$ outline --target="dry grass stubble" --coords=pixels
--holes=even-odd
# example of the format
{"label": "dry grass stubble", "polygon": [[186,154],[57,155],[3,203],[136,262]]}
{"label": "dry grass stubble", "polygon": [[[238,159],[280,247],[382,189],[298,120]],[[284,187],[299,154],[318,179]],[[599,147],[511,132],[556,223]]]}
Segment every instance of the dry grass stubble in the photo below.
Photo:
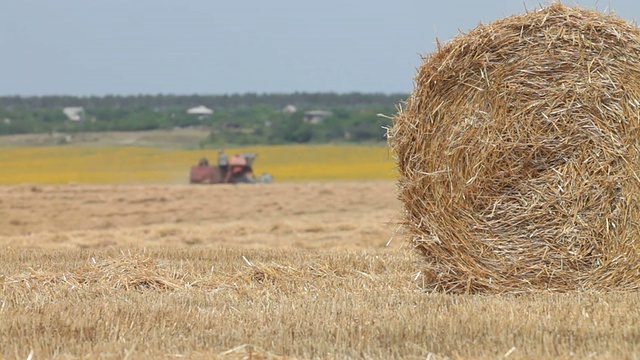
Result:
{"label": "dry grass stubble", "polygon": [[23,249],[3,251],[2,264],[13,264],[3,287],[0,332],[7,335],[0,339],[3,357],[25,358],[32,349],[37,357],[171,357],[185,356],[195,358],[246,356],[248,352],[306,358],[425,358],[431,353],[442,358],[495,358],[510,352],[512,358],[548,358],[571,357],[625,358],[640,350],[638,324],[640,320],[638,296],[630,294],[544,294],[520,296],[456,296],[427,294],[419,290],[409,270],[415,266],[412,259],[401,251],[256,250],[210,248],[198,250],[157,249],[131,252],[112,250],[36,251]]}
{"label": "dry grass stubble", "polygon": [[0,240],[0,244],[56,248],[60,247],[157,246],[185,246],[279,247],[324,248],[341,247],[360,249],[385,246],[393,231],[392,223],[398,213],[399,206],[394,193],[394,183],[387,181],[351,182],[274,183],[248,186],[220,185],[216,186],[162,185],[26,185],[0,187]]}
{"label": "dry grass stubble", "polygon": [[[422,277],[416,275],[419,260],[394,240],[389,248],[384,246],[394,228],[383,223],[393,219],[399,208],[391,182],[279,183],[269,187],[105,186],[22,186],[1,188],[0,261],[0,358],[25,359],[31,352],[34,358],[279,358],[497,358],[508,354],[510,358],[631,358],[640,351],[639,300],[636,293],[531,294],[519,296],[456,296],[426,293],[420,289]],[[110,226],[100,222],[108,217]]]}

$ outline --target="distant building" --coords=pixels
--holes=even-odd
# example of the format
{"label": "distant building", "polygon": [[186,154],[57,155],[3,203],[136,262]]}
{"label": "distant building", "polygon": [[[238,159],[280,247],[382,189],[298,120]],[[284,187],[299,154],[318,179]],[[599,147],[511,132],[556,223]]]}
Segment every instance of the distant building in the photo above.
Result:
{"label": "distant building", "polygon": [[283,114],[284,113],[291,114],[296,112],[297,110],[296,106],[290,104],[286,106],[282,109]]}
{"label": "distant building", "polygon": [[328,111],[320,110],[311,110],[305,112],[303,117],[303,121],[308,123],[315,124],[322,122],[324,119],[332,115],[332,113]]}
{"label": "distant building", "polygon": [[202,105],[199,106],[195,107],[194,107],[187,110],[187,114],[193,115],[197,115],[200,117],[206,117],[211,116],[214,112],[213,110],[206,107]]}
{"label": "distant building", "polygon": [[69,121],[78,122],[84,120],[85,115],[85,111],[83,107],[63,107],[63,112],[67,117]]}

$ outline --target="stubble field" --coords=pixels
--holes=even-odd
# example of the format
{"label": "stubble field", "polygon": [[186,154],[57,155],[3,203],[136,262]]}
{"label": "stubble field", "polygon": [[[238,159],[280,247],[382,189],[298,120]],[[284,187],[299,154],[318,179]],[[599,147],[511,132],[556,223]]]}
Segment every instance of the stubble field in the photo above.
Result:
{"label": "stubble field", "polygon": [[421,258],[411,252],[398,228],[401,206],[397,199],[391,160],[383,147],[259,147],[258,172],[269,171],[277,177],[274,184],[198,186],[186,185],[187,168],[201,156],[212,154],[210,150],[164,150],[149,148],[87,147],[5,148],[0,154],[0,293],[0,359],[141,358],[245,359],[312,358],[435,359],[482,358],[537,359],[576,358],[637,358],[640,351],[640,300],[637,293],[526,294],[517,296],[456,296],[430,293],[421,286]]}
{"label": "stubble field", "polygon": [[20,185],[0,187],[0,334],[0,358],[34,358],[401,358],[405,359],[484,358],[636,358],[640,350],[640,302],[636,293],[531,294],[518,296],[457,296],[431,294],[420,288],[420,259],[409,251],[400,235],[394,236],[400,205],[395,198],[395,184],[390,181],[337,181],[329,182],[284,182],[265,185],[190,186],[186,185]]}

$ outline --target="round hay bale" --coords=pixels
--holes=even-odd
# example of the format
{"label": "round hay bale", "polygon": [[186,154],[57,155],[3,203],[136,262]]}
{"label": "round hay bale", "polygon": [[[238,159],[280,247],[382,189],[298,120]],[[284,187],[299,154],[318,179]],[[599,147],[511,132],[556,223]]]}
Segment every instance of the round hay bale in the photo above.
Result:
{"label": "round hay bale", "polygon": [[546,290],[552,291],[624,289],[637,289],[640,284],[639,237],[640,211],[638,200],[640,185],[639,131],[640,127],[640,33],[635,26],[615,16],[555,3],[536,11],[505,18],[461,34],[425,58],[416,76],[414,90],[395,116],[393,128],[389,130],[390,144],[398,157],[399,197],[405,208],[403,225],[415,248],[424,255],[425,267],[422,271],[426,287],[438,291],[457,293],[506,293]]}

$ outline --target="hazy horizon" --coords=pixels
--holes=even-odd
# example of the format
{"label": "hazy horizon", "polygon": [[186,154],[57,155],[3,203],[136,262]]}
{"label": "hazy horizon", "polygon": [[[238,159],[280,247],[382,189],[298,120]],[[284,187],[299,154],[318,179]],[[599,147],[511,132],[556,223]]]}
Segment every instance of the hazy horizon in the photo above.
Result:
{"label": "hazy horizon", "polygon": [[[173,0],[113,0],[106,2],[79,0],[62,0],[54,2],[4,0],[0,6],[0,44],[3,54],[0,58],[0,96],[40,96],[51,95],[90,96],[156,94],[181,95],[269,94],[312,93],[410,93],[416,69],[422,63],[420,56],[433,52],[437,38],[446,43],[460,31],[465,32],[476,27],[479,21],[485,23],[540,7],[540,1],[507,1],[480,2],[469,0],[424,2],[407,0],[392,2],[373,0],[306,2],[290,0],[224,2],[200,0],[183,1]],[[593,1],[563,2],[601,11],[613,10],[620,17],[632,21],[640,15],[640,3],[630,0]]]}

